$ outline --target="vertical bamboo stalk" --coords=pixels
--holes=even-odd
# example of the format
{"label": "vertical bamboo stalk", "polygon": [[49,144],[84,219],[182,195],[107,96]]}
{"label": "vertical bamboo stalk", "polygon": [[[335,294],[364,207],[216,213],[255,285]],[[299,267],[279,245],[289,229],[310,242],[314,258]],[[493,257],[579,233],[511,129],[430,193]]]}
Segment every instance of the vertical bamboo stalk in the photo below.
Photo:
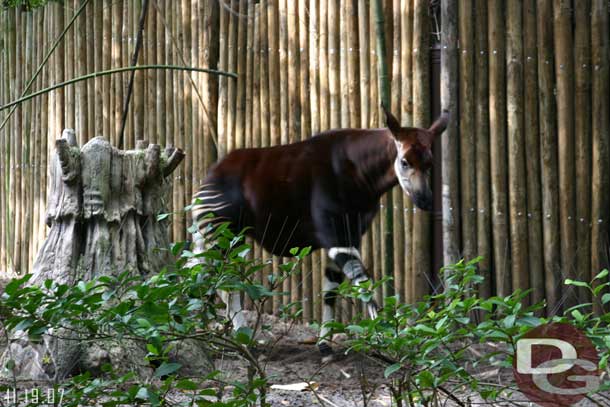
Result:
{"label": "vertical bamboo stalk", "polygon": [[[288,74],[289,82],[295,85],[289,87],[289,92],[288,96],[289,100],[289,139],[292,143],[301,139],[301,122],[300,89],[295,84],[300,83],[299,32],[299,19],[298,8],[293,5],[287,8],[288,47]],[[291,300],[293,303],[302,302],[303,296],[303,288],[301,282],[301,276],[295,273],[291,277]]]}
{"label": "vertical bamboo stalk", "polygon": [[[308,46],[309,64],[309,85],[311,134],[314,135],[320,132],[319,82],[320,78],[319,73],[319,51],[318,53],[320,16],[319,13],[319,0],[309,0],[309,42]],[[322,298],[320,294],[322,290],[322,277],[324,272],[321,268],[321,253],[318,251],[311,255],[312,291],[311,295],[312,311],[312,318],[317,321],[321,320],[321,308]]]}
{"label": "vertical bamboo stalk", "polygon": [[[575,215],[576,227],[576,279],[588,281],[592,278],[590,266],[591,257],[591,238],[589,224],[591,213],[591,169],[590,165],[592,156],[591,145],[591,75],[590,22],[591,4],[589,0],[584,0],[574,9],[575,15],[574,51],[575,95],[574,105],[575,155],[575,177],[576,211]],[[585,288],[581,287],[578,291],[578,303],[591,302],[590,292]]]}
{"label": "vertical bamboo stalk", "polygon": [[[369,110],[370,66],[371,66],[370,59],[369,33],[368,29],[369,21],[369,9],[365,0],[358,0],[358,36],[359,46],[360,78],[360,127],[365,128],[369,127]],[[322,9],[322,5],[320,5],[320,12]]]}
{"label": "vertical bamboo stalk", "polygon": [[[245,113],[246,107],[245,103],[246,85],[246,78],[248,74],[246,71],[247,66],[246,59],[248,52],[246,48],[246,36],[248,27],[248,23],[247,12],[247,1],[239,1],[239,10],[237,42],[237,74],[238,72],[236,99],[236,120],[234,136],[235,142],[234,144],[235,148],[243,148],[245,145],[244,140],[244,135],[246,127],[245,120]],[[279,78],[272,83],[276,84]]]}
{"label": "vertical bamboo stalk", "polygon": [[[193,103],[195,94],[190,77],[193,73],[185,72],[180,75],[182,80],[184,90],[183,97],[183,143],[177,146],[191,152],[185,161],[183,168],[184,172],[184,180],[182,181],[184,189],[184,197],[181,203],[180,210],[186,205],[193,195],[193,166],[194,160],[198,158],[193,154],[193,139],[194,135],[193,128]],[[193,66],[192,53],[190,50],[192,45],[191,8],[191,1],[186,0],[182,0],[181,9],[182,41],[181,48],[181,59],[186,66]],[[185,227],[185,231],[192,223],[191,212],[186,212],[184,217]]]}
{"label": "vertical bamboo stalk", "polygon": [[[73,78],[75,73],[74,71],[75,59],[75,32],[68,32],[63,40],[65,47],[64,62],[65,60],[65,74],[66,78]],[[73,84],[65,88],[65,100],[66,104],[61,107],[65,114],[66,127],[74,128],[75,124],[75,114],[74,110],[75,106],[75,88]],[[73,11],[72,7],[63,7],[65,22],[69,21],[72,16]],[[72,5],[70,1],[68,4]],[[96,29],[96,35],[98,32]]]}
{"label": "vertical bamboo stalk", "polygon": [[[112,15],[112,5],[102,3],[102,65],[103,69],[110,69],[112,61],[112,37],[112,23],[111,19]],[[112,95],[111,88],[111,76],[105,76],[101,79],[102,83],[102,97],[103,119],[103,135],[111,140],[112,131],[111,106]],[[77,58],[82,49],[76,48]],[[78,38],[78,33],[75,34]]]}
{"label": "vertical bamboo stalk", "polygon": [[252,146],[252,129],[253,89],[253,85],[254,53],[253,49],[254,41],[254,1],[249,0],[248,4],[247,35],[247,70],[245,78],[246,82],[245,104],[246,108],[245,117],[245,136],[244,145],[248,148]]}
{"label": "vertical bamboo stalk", "polygon": [[[392,247],[396,249],[393,253],[393,264],[390,271],[393,278],[393,292],[404,300],[405,296],[404,289],[405,272],[404,268],[405,258],[403,249],[405,242],[404,222],[403,211],[404,205],[403,201],[404,195],[400,187],[396,187],[392,192],[392,216],[393,223],[391,232],[393,240]],[[399,117],[402,124],[402,116],[401,112],[402,104],[402,81],[407,81],[407,78],[402,77],[402,66],[401,61],[403,48],[407,48],[407,44],[402,44],[401,39],[403,35],[401,18],[402,8],[402,0],[394,0],[392,10],[393,33],[391,59],[392,57],[391,102],[390,104],[392,113]]]}
{"label": "vertical bamboo stalk", "polygon": [[460,110],[459,120],[460,126],[460,176],[461,216],[463,255],[466,259],[473,258],[476,254],[477,237],[476,206],[476,185],[475,132],[475,92],[474,25],[472,24],[474,16],[473,4],[472,0],[461,0],[459,4],[459,31],[460,57],[459,70],[460,74],[459,85],[460,98],[459,102]]}
{"label": "vertical bamboo stalk", "polygon": [[[260,117],[261,129],[260,146],[267,147],[270,145],[270,102],[269,97],[271,84],[269,80],[269,50],[268,27],[268,16],[269,0],[261,0],[259,21],[260,67],[260,77],[258,77],[260,84]],[[268,289],[270,285],[268,274],[273,272],[273,261],[271,261],[271,267],[266,267],[263,271],[263,283]],[[272,313],[272,303],[268,301],[265,305],[265,312]],[[273,256],[264,250],[264,257],[269,259]]]}
{"label": "vertical bamboo stalk", "polygon": [[[92,2],[93,30],[93,40],[94,48],[88,48],[93,51],[95,72],[103,70],[103,13],[104,3],[98,2]],[[90,138],[99,135],[104,135],[103,123],[104,119],[103,78],[99,77],[94,79],[95,96],[94,111],[95,133],[88,136]],[[73,50],[68,50],[74,46],[70,43],[66,48],[67,53],[73,53]],[[73,61],[73,55],[70,55],[70,61]],[[73,128],[73,123],[69,125]],[[66,76],[70,77],[69,72]],[[71,97],[73,101],[73,95]]]}
{"label": "vertical bamboo stalk", "polygon": [[531,297],[532,303],[540,303],[544,298],[544,269],[543,256],[539,255],[543,253],[542,228],[542,218],[541,175],[538,115],[538,100],[537,55],[536,6],[535,2],[524,2],[523,23],[524,55],[524,116],[525,150],[528,157],[534,157],[530,159],[525,159],[527,176],[528,240],[529,244],[528,251],[529,255],[530,285],[532,289]]}
{"label": "vertical bamboo stalk", "polygon": [[[146,120],[145,125],[144,139],[148,142],[158,144],[158,133],[159,129],[156,126],[157,118],[155,113],[157,104],[158,80],[158,70],[148,70],[145,74],[145,80],[146,98],[145,102],[146,106],[145,111]],[[157,64],[157,21],[156,10],[153,4],[150,4],[146,21],[145,32],[143,40],[144,61],[145,64]],[[197,25],[197,10],[195,8],[197,2],[193,2],[192,18]],[[198,43],[193,42],[192,52],[197,53],[198,49]],[[110,66],[110,61],[106,55],[104,62],[105,66]],[[105,123],[105,131],[111,127]],[[104,82],[104,89],[107,89],[108,84]],[[104,17],[106,27],[106,11]],[[109,28],[106,32],[110,32]]]}
{"label": "vertical bamboo stalk", "polygon": [[[10,140],[10,123],[6,123],[5,127],[0,133],[0,169],[0,194],[2,198],[0,201],[0,267],[7,272],[9,272],[9,265],[7,262],[7,254],[9,250],[8,243],[8,239],[10,231],[9,225],[10,219],[8,215],[10,191],[9,190],[9,178],[11,161],[9,144]],[[10,79],[9,56],[11,52],[10,47],[10,31],[11,25],[9,12],[5,10],[0,16],[0,21],[2,21],[2,50],[0,62],[0,68],[4,74],[0,78],[0,103],[4,104],[10,101]]]}
{"label": "vertical bamboo stalk", "polygon": [[[591,58],[593,74],[592,79],[592,173],[592,192],[591,268],[594,274],[608,265],[608,226],[610,222],[610,198],[607,193],[610,189],[610,174],[607,157],[610,152],[610,120],[608,95],[610,91],[609,65],[610,57],[608,5],[606,1],[600,0],[593,0],[591,10]],[[600,303],[595,303],[595,308],[597,312],[601,311]]]}
{"label": "vertical bamboo stalk", "polygon": [[[227,101],[226,122],[225,126],[227,145],[227,151],[231,151],[235,149],[235,121],[236,113],[235,109],[236,101],[236,89],[237,81],[229,77],[226,84],[227,88]],[[228,16],[228,20],[227,69],[231,72],[236,72],[237,66],[237,32],[238,20],[236,14],[238,10],[238,4],[237,0],[231,0],[230,5],[231,11]],[[264,6],[261,6],[261,10],[264,10]]]}
{"label": "vertical bamboo stalk", "polygon": [[[488,68],[489,59],[487,29],[487,10],[488,2],[484,0],[476,0],[474,5],[476,26],[482,28],[475,32],[475,78],[475,96],[476,100],[475,125],[476,174],[477,226],[477,244],[476,251],[478,255],[484,257],[479,264],[479,272],[485,279],[479,287],[480,294],[484,297],[490,297],[492,290],[492,277],[490,271],[492,260],[492,248],[491,241],[492,237],[490,219],[490,195],[489,191],[490,179],[489,107],[488,100],[489,95]],[[452,133],[443,135],[445,141],[451,137]],[[453,195],[459,192],[454,190]],[[454,256],[453,261],[457,260]]]}
{"label": "vertical bamboo stalk", "polygon": [[[507,70],[507,136],[509,180],[508,184],[509,190],[510,232],[512,275],[512,288],[526,290],[529,286],[528,253],[528,229],[526,213],[527,209],[526,185],[525,160],[525,153],[523,119],[523,43],[522,39],[523,29],[523,9],[521,0],[507,2],[507,42],[506,56]],[[529,298],[525,297],[522,302],[527,306]]]}
{"label": "vertical bamboo stalk", "polygon": [[320,17],[319,24],[319,71],[320,91],[319,95],[320,101],[320,130],[323,131],[330,128],[329,101],[330,94],[329,96],[328,56],[328,20],[327,16],[328,12],[328,1],[319,1],[319,13]]}
{"label": "vertical bamboo stalk", "polygon": [[265,147],[269,146],[270,142],[269,123],[270,119],[269,104],[269,85],[268,42],[268,23],[267,25],[268,0],[261,0],[260,6],[259,25],[259,50],[260,58],[259,63],[260,75],[257,77],[260,83],[260,121],[261,127],[260,146]]}
{"label": "vertical bamboo stalk", "polygon": [[559,287],[561,283],[558,213],[557,140],[555,136],[557,130],[556,125],[553,66],[554,61],[553,52],[553,8],[551,0],[539,0],[537,4],[537,12],[538,74],[538,82],[540,141],[541,163],[543,231],[545,281],[545,295],[548,305],[547,312],[551,313],[559,299]]}
{"label": "vertical bamboo stalk", "polygon": [[490,53],[489,70],[490,147],[491,163],[492,215],[494,256],[495,263],[496,291],[498,295],[503,296],[508,295],[511,290],[510,259],[510,251],[507,210],[507,191],[506,122],[505,53],[504,22],[503,3],[488,3],[488,33]]}
{"label": "vertical bamboo stalk", "polygon": [[[88,132],[88,95],[87,93],[88,85],[86,80],[75,85],[75,116],[75,128],[79,145],[84,145],[84,138]],[[78,76],[84,75],[87,71],[87,55],[88,51],[86,43],[87,26],[86,13],[83,13],[75,22],[75,44],[78,51],[76,54],[74,74]],[[112,135],[108,132],[107,136]]]}
{"label": "vertical bamboo stalk", "polygon": [[[566,278],[575,278],[575,266],[576,232],[574,219],[575,213],[575,201],[574,132],[574,90],[573,85],[574,72],[572,18],[571,2],[564,0],[554,0],[555,62],[555,71],[558,124],[559,185],[559,203],[562,281]],[[562,299],[565,299],[565,306],[569,307],[576,304],[577,297],[572,286],[563,286]]]}
{"label": "vertical bamboo stalk", "polygon": [[[218,154],[219,158],[223,157],[227,151],[226,113],[228,100],[228,78],[224,77],[219,77],[218,96],[219,99],[217,121],[218,147]],[[220,54],[219,61],[219,69],[223,70],[227,70],[228,62],[228,43],[227,32],[229,20],[229,13],[221,6],[220,11],[219,47]]]}
{"label": "vertical bamboo stalk", "polygon": [[[14,269],[17,274],[23,273],[21,255],[23,246],[22,233],[22,214],[22,205],[23,199],[22,192],[23,170],[22,147],[23,137],[14,137],[14,153],[15,160],[14,183],[14,188],[13,192],[15,197],[13,205],[14,211],[14,242],[13,259]],[[16,42],[16,65],[21,68],[14,74],[15,82],[15,89],[22,89],[23,85],[22,77],[23,73],[22,67],[24,66],[23,47]],[[15,134],[23,134],[22,111],[24,106],[20,106],[15,113]],[[25,25],[22,20],[22,13],[15,9],[16,27],[16,31],[18,31],[18,38],[24,38],[23,28]]]}
{"label": "vertical bamboo stalk", "polygon": [[[401,64],[401,86],[400,109],[401,125],[406,127],[412,125],[413,121],[413,87],[412,74],[413,56],[412,52],[413,30],[413,0],[401,0],[401,26],[400,30],[401,34],[401,56],[400,60]],[[403,274],[401,278],[403,281],[401,291],[405,302],[412,302],[410,277],[412,274],[412,252],[413,246],[412,223],[412,210],[413,206],[411,200],[403,197],[402,215],[403,221],[403,230],[398,232],[403,233],[404,241],[401,246],[397,249],[397,252],[403,252]]]}
{"label": "vertical bamboo stalk", "polygon": [[[159,70],[154,72],[156,77],[155,86],[156,95],[155,100],[155,121],[154,128],[156,133],[155,138],[157,143],[164,147],[166,143],[165,123],[166,99],[165,91],[166,83],[166,72]],[[152,16],[156,21],[156,37],[153,45],[156,49],[156,56],[155,63],[166,63],[165,31],[165,21],[162,14],[162,7],[155,2],[154,12]],[[202,33],[205,31],[204,25],[199,32]],[[113,30],[117,22],[113,21]],[[113,19],[114,21],[114,9],[113,11]],[[113,66],[114,64],[114,55],[113,57]]]}
{"label": "vertical bamboo stalk", "polygon": [[[112,126],[110,137],[114,145],[118,145],[118,139],[121,128],[121,123],[123,96],[122,75],[111,75],[111,83],[113,95]],[[121,64],[122,50],[123,43],[121,30],[122,24],[122,3],[114,2],[112,5],[112,52],[111,58],[113,67],[119,67]],[[87,104],[82,104],[83,110],[82,115],[86,117],[82,123],[82,129],[89,128],[89,120],[92,119],[88,115],[88,108]],[[88,102],[88,84],[83,81],[82,94],[82,98]],[[82,16],[83,26],[80,36],[85,37],[86,33],[86,18]],[[87,54],[83,52],[83,70],[86,64]],[[159,46],[160,52],[164,52],[165,46]],[[165,133],[164,124],[160,132]],[[163,122],[157,124],[162,124],[167,121],[167,117]],[[165,77],[165,72],[161,74]],[[165,111],[162,115],[165,116]]]}
{"label": "vertical bamboo stalk", "polygon": [[[429,78],[429,37],[428,2],[423,0],[415,0],[414,5],[413,52],[413,86],[414,112],[413,117],[414,125],[420,127],[428,127],[430,123],[430,99]],[[413,219],[413,233],[414,237],[413,246],[413,298],[420,299],[428,292],[431,267],[430,250],[431,227],[429,214],[414,210]]]}
{"label": "vertical bamboo stalk", "polygon": [[[372,103],[370,101],[378,101],[378,85],[377,56],[375,43],[369,41],[368,52],[370,52],[369,67],[370,78],[369,83],[369,122],[367,127],[378,127],[383,125],[380,120],[378,102]],[[371,266],[373,278],[378,282],[383,276],[383,264],[381,250],[381,216],[377,215],[373,221],[370,227],[372,255],[373,261]],[[373,3],[369,2],[368,7],[368,17],[367,26],[369,40],[375,37],[375,24]],[[382,303],[383,295],[382,290],[376,290],[375,294],[375,298],[378,303]]]}
{"label": "vertical bamboo stalk", "polygon": [[[279,85],[280,81],[279,50],[279,5],[277,0],[270,0],[267,6],[268,44],[269,78],[268,76],[270,102],[269,103],[270,137],[270,145],[277,145],[281,144],[281,133],[280,90]],[[280,310],[282,298],[277,295],[273,297],[273,302],[272,306],[273,314],[278,315]],[[280,259],[275,256],[273,258],[272,271],[273,275],[278,275]]]}
{"label": "vertical bamboo stalk", "polygon": [[[289,87],[288,54],[289,45],[288,28],[288,11],[289,3],[285,0],[279,0],[279,23],[280,27],[279,36],[279,56],[280,78],[281,89],[280,94],[280,108],[281,144],[288,144],[290,135]],[[287,293],[291,293],[291,279],[288,278],[284,280],[282,290]],[[292,300],[291,295],[289,294],[282,297],[283,306],[289,304]]]}
{"label": "vertical bamboo stalk", "polygon": [[331,128],[340,128],[340,80],[340,60],[339,62],[340,55],[339,50],[340,40],[339,7],[338,0],[328,0],[327,20],[328,28],[327,27],[328,41],[328,78],[329,100],[330,115],[329,116],[329,124]]}
{"label": "vertical bamboo stalk", "polygon": [[[6,245],[6,255],[7,269],[11,274],[16,271],[14,263],[15,221],[15,172],[15,137],[11,137],[15,128],[16,119],[16,115],[13,116],[5,128],[7,152],[7,156],[9,159],[6,164],[9,170],[8,172],[7,191],[6,214],[5,218],[8,231]],[[8,99],[12,100],[17,97],[16,68],[17,64],[16,55],[16,12],[10,9],[7,13],[7,38],[8,42],[7,47],[8,51],[7,62],[8,82],[7,91]]]}
{"label": "vertical bamboo stalk", "polygon": [[[32,204],[32,173],[31,168],[32,132],[35,126],[33,118],[34,102],[35,101],[31,100],[24,103],[22,110],[23,127],[21,135],[24,138],[23,143],[23,149],[21,157],[22,165],[22,176],[21,185],[22,201],[20,208],[22,215],[22,222],[21,237],[23,244],[21,256],[22,268],[24,273],[29,272],[29,266],[31,242]],[[30,79],[32,74],[33,54],[33,43],[34,39],[32,13],[23,13],[22,16],[23,27],[25,47],[23,58],[24,64],[21,65],[23,76],[23,81],[20,89],[23,89],[24,85]]]}
{"label": "vertical bamboo stalk", "polygon": [[[300,109],[301,115],[299,119],[301,124],[300,129],[300,139],[305,140],[311,136],[311,114],[310,91],[309,64],[309,19],[313,18],[307,6],[308,0],[299,0],[298,5],[299,54],[299,59]],[[303,321],[308,322],[312,320],[313,310],[312,304],[315,295],[312,291],[313,280],[312,277],[312,259],[310,255],[304,261],[302,265],[301,277],[303,297]]]}

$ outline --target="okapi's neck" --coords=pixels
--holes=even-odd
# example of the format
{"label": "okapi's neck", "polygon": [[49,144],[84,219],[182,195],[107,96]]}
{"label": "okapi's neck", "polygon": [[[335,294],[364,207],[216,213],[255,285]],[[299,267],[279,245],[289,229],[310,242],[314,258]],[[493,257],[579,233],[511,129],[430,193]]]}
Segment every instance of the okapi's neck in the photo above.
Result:
{"label": "okapi's neck", "polygon": [[359,182],[363,184],[363,188],[376,198],[380,197],[398,183],[398,180],[394,170],[394,163],[397,153],[396,145],[393,137],[388,129],[364,129],[358,131],[358,136],[353,139],[349,144],[347,148],[347,153],[351,160],[359,166],[357,175]]}

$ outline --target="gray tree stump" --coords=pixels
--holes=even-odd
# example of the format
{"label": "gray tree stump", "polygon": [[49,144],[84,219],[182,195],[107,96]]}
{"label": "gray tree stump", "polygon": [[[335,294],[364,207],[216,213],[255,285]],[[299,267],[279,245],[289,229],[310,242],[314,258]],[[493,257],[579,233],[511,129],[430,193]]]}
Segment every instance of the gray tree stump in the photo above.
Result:
{"label": "gray tree stump", "polygon": [[[125,271],[144,277],[159,270],[171,261],[169,252],[157,248],[169,248],[168,225],[157,219],[158,214],[167,212],[171,185],[170,176],[184,158],[184,153],[178,149],[168,148],[162,152],[160,146],[139,141],[135,150],[122,151],[112,147],[106,139],[97,136],[79,149],[73,130],[64,130],[62,138],[56,141],[56,154],[51,164],[46,219],[50,232],[36,259],[30,284],[42,284],[47,278],[66,285],[105,275],[117,275]],[[5,370],[0,375],[22,379],[58,381],[73,373],[76,369],[95,370],[108,361],[121,371],[135,371],[145,376],[150,374],[150,367],[144,363],[145,350],[139,344],[125,342],[101,345],[81,342],[72,332],[56,332],[46,335],[41,343],[29,343],[23,332],[14,332],[8,349],[0,359],[0,367],[4,368],[9,359],[14,360],[12,371]],[[191,365],[198,362],[190,359]]]}

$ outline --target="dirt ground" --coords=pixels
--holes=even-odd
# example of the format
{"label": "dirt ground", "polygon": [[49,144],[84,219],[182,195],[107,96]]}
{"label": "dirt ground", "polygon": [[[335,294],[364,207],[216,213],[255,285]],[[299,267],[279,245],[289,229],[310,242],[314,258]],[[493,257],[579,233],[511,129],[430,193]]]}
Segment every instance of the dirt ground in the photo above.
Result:
{"label": "dirt ground", "polygon": [[[274,407],[290,406],[299,407],[315,406],[338,407],[392,407],[389,389],[384,384],[383,367],[373,358],[366,355],[353,353],[346,356],[339,337],[334,347],[337,355],[334,361],[324,364],[314,342],[317,332],[309,326],[288,324],[272,316],[264,316],[263,323],[273,328],[258,337],[260,344],[258,352],[261,361],[264,365],[271,385],[268,395],[268,402]],[[456,394],[465,405],[476,406],[492,405],[497,406],[535,406],[518,392],[511,393],[510,399],[487,403],[474,395],[456,391]],[[247,375],[247,367],[244,362],[230,356],[216,360],[216,368],[224,373],[225,380],[244,380]],[[480,380],[514,387],[512,372],[492,368],[478,372]],[[274,385],[290,385],[305,382],[310,383],[316,391],[301,391],[277,389]],[[610,406],[609,398],[595,396],[595,402],[585,400],[577,406]],[[447,400],[440,405],[451,407],[458,404]],[[6,283],[0,279],[0,294]],[[0,339],[0,354],[5,345]],[[253,313],[248,313],[248,319],[254,319]],[[175,401],[180,400],[180,396],[176,394]],[[4,337],[0,331],[0,338]]]}

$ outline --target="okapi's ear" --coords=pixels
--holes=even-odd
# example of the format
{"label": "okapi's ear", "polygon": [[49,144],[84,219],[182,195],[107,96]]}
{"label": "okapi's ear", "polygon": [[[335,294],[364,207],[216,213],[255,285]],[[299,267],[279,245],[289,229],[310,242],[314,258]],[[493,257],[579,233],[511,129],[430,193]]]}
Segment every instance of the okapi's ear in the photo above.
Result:
{"label": "okapi's ear", "polygon": [[386,118],[386,122],[387,126],[392,132],[396,132],[400,131],[401,127],[399,122],[386,107],[384,103],[382,103],[382,108],[385,114]]}
{"label": "okapi's ear", "polygon": [[428,130],[433,133],[435,137],[441,134],[446,128],[448,124],[450,116],[450,114],[448,110],[443,110],[441,114],[437,120],[432,124]]}

